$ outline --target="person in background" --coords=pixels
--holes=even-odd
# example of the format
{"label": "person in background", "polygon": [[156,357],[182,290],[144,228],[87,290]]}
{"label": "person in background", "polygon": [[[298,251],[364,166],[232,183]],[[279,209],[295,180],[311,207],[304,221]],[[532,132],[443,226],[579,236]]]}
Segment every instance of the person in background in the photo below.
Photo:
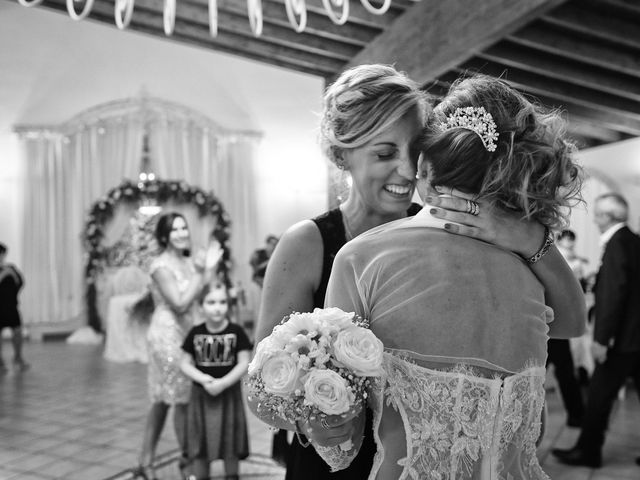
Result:
{"label": "person in background", "polygon": [[250,259],[250,264],[253,270],[252,279],[258,286],[262,287],[263,285],[266,269],[270,258],[278,242],[278,238],[274,235],[267,235],[265,242],[265,247],[254,251]]}
{"label": "person in background", "polygon": [[187,467],[186,444],[186,413],[192,384],[180,369],[181,347],[186,334],[193,324],[192,305],[200,293],[204,285],[208,283],[223,252],[219,243],[212,241],[207,252],[199,252],[194,261],[190,256],[191,246],[190,234],[185,218],[178,213],[168,212],[158,218],[155,234],[161,253],[152,262],[149,269],[152,280],[151,289],[155,307],[147,334],[149,359],[148,370],[148,381],[149,395],[152,403],[147,418],[138,468],[134,472],[135,476],[148,480],[155,478],[154,463],[156,448],[165,423],[169,407],[174,406],[174,425],[176,436],[182,455],[179,466],[183,472]]}
{"label": "person in background", "polygon": [[[576,375],[576,369],[574,361],[573,345],[576,345],[575,350],[580,351],[581,342],[590,335],[586,331],[585,334],[579,337],[568,339],[550,338],[548,342],[548,352],[547,365],[553,365],[555,375],[567,415],[567,425],[571,427],[580,427],[584,413],[584,401],[579,381]],[[576,237],[573,231],[566,229],[560,232],[556,239],[557,248],[567,262],[572,271],[584,290],[584,283],[587,261],[583,258],[578,256],[575,251],[575,243]],[[582,371],[587,371],[583,365],[586,360],[581,358],[581,365]]]}
{"label": "person in background", "polygon": [[0,375],[6,373],[8,369],[2,357],[2,340],[1,336],[2,332],[5,328],[10,328],[12,332],[13,358],[13,366],[18,371],[28,370],[29,366],[24,360],[22,354],[23,337],[21,316],[18,307],[18,295],[24,283],[22,275],[15,265],[6,262],[6,258],[8,251],[6,245],[0,243]]}
{"label": "person in background", "polygon": [[249,453],[248,437],[240,381],[247,371],[252,345],[242,327],[230,321],[230,301],[229,290],[221,283],[205,286],[200,296],[201,311],[205,322],[191,328],[182,345],[185,354],[181,363],[181,370],[194,382],[188,410],[187,433],[187,452],[192,464],[193,480],[205,480],[210,478],[210,463],[216,459],[224,459],[226,479],[238,480],[239,460],[247,457]]}
{"label": "person in background", "polygon": [[[335,255],[345,243],[367,230],[391,221],[415,215],[421,208],[412,202],[419,151],[416,147],[430,109],[425,93],[404,74],[387,65],[361,65],[345,71],[325,92],[321,124],[321,146],[327,158],[340,168],[350,173],[352,181],[346,201],[339,206],[312,219],[296,223],[285,232],[271,258],[265,281],[256,333],[256,343],[268,336],[283,317],[294,311],[303,312],[324,307],[326,290]],[[543,227],[535,222],[527,223],[514,216],[484,214],[477,218],[467,210],[466,200],[458,198],[436,199],[440,217],[455,216],[449,233],[465,235],[491,242],[511,251],[534,243],[533,252],[543,242]],[[304,448],[304,435],[297,434],[293,441],[287,465],[286,480],[354,479],[367,477],[372,467],[375,448],[372,432],[372,414],[367,410],[365,437],[358,456],[347,469],[333,473],[312,447]],[[566,264],[552,246],[551,252],[538,263],[538,268],[549,273],[543,281],[548,290],[559,290],[559,316],[572,309],[572,297],[563,292],[567,282],[562,272]],[[273,427],[299,431],[299,426],[280,424]],[[249,402],[249,407],[257,414],[257,406]]]}
{"label": "person in background", "polygon": [[602,450],[610,414],[619,391],[629,377],[633,379],[640,396],[640,294],[640,237],[631,231],[626,224],[628,217],[628,203],[620,194],[608,193],[595,199],[594,220],[601,234],[600,238],[603,251],[601,265],[597,275],[595,287],[595,318],[592,351],[596,366],[589,385],[587,404],[580,435],[574,447],[567,449],[555,449],[551,452],[563,463],[598,468],[602,465]]}

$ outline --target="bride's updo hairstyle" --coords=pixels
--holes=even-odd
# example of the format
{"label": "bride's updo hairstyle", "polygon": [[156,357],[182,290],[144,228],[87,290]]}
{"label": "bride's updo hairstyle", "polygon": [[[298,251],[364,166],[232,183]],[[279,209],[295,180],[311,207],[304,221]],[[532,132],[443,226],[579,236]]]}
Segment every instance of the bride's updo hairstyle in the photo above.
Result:
{"label": "bride's updo hairstyle", "polygon": [[[567,208],[580,200],[581,170],[573,161],[574,146],[565,136],[565,124],[558,113],[532,103],[505,82],[489,76],[479,75],[473,77],[456,81],[440,104],[436,106],[427,123],[423,146],[424,159],[430,164],[429,180],[432,186],[452,187],[475,196],[493,206],[522,213],[523,218],[536,220],[551,229],[566,224]],[[495,151],[489,151],[478,134],[468,129],[457,127],[442,128],[459,107],[484,108],[493,118],[498,136],[495,142]]]}
{"label": "bride's updo hairstyle", "polygon": [[320,141],[322,149],[328,159],[342,169],[341,152],[345,149],[352,149],[360,147],[375,137],[409,112],[415,110],[423,123],[426,119],[428,104],[426,94],[420,90],[419,86],[403,73],[388,65],[373,64],[356,66],[343,72],[335,82],[326,89],[320,128]]}

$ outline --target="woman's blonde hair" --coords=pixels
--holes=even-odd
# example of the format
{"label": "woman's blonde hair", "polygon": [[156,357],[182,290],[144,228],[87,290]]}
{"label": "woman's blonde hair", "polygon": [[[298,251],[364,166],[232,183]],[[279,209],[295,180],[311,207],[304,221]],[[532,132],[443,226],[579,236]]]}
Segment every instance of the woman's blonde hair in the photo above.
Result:
{"label": "woman's blonde hair", "polygon": [[[423,154],[431,168],[429,181],[434,186],[448,186],[472,194],[494,206],[522,213],[524,218],[537,220],[549,228],[565,226],[570,207],[579,201],[582,179],[581,170],[573,160],[575,147],[565,135],[565,123],[557,112],[532,103],[504,81],[483,74],[455,81],[443,101],[435,107],[427,123],[423,145]],[[486,149],[480,137],[473,131],[461,128],[442,128],[442,123],[460,107],[483,107],[493,117],[499,137],[496,142],[496,150],[492,152]]]}
{"label": "woman's blonde hair", "polygon": [[403,73],[388,65],[373,64],[356,66],[343,72],[335,82],[326,89],[320,128],[320,141],[322,149],[328,159],[341,167],[341,154],[344,149],[352,149],[362,146],[402,117],[410,111],[415,110],[424,124],[429,106],[426,95],[419,87]]}

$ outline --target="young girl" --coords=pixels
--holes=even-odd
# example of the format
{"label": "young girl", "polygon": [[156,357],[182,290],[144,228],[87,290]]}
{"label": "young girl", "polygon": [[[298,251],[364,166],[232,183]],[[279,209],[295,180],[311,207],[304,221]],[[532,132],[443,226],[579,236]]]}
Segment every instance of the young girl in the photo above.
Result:
{"label": "young girl", "polygon": [[248,457],[248,439],[240,381],[247,371],[252,345],[245,332],[240,326],[229,321],[229,298],[228,291],[223,284],[206,285],[200,297],[200,304],[206,322],[191,328],[181,348],[187,353],[181,363],[182,371],[193,380],[192,394],[188,410],[188,435],[187,448],[192,464],[192,472],[198,480],[209,478],[209,467],[212,460],[224,459],[226,479],[238,479],[238,460]]}

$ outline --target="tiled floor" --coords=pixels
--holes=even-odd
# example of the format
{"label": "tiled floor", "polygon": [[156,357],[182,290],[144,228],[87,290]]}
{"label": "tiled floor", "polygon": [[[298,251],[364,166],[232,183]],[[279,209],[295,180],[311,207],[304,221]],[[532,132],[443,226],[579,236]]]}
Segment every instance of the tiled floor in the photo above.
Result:
{"label": "tiled floor", "polygon": [[[63,342],[27,343],[26,356],[33,367],[27,372],[12,372],[0,377],[0,480],[40,480],[44,479],[85,480],[126,480],[132,478],[130,471],[135,465],[147,408],[146,385],[146,366],[138,363],[112,363],[102,359],[102,347],[67,344]],[[557,394],[551,390],[548,395],[550,416],[545,439],[539,450],[543,467],[553,480],[640,480],[640,469],[633,461],[640,453],[640,406],[634,392],[628,392],[625,400],[619,402],[612,419],[611,429],[604,452],[605,467],[597,470],[561,466],[549,453],[551,447],[572,446],[579,431],[564,427],[564,414]],[[241,464],[241,478],[246,479],[283,479],[283,470],[269,459],[271,432],[259,422],[249,415],[252,456]],[[179,479],[176,463],[176,446],[171,424],[167,423],[159,448],[161,466],[157,471],[161,480]],[[221,475],[222,467],[216,461],[213,474]],[[5,356],[10,353],[10,346],[6,344]]]}

